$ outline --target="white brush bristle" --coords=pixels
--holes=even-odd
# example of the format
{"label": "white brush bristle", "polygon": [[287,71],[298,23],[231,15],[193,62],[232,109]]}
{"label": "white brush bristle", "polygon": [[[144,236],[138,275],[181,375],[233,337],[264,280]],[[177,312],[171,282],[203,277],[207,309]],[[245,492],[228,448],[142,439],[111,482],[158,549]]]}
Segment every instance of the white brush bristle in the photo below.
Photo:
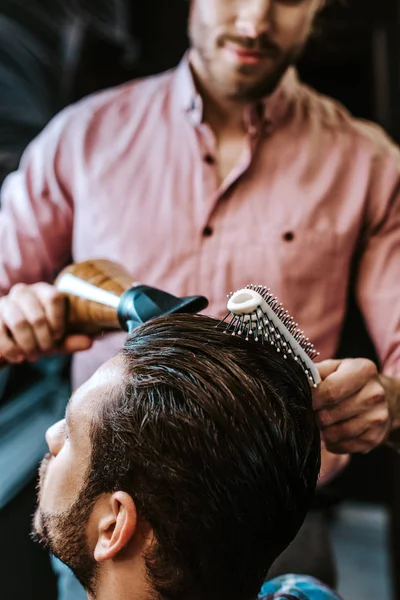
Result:
{"label": "white brush bristle", "polygon": [[230,319],[225,330],[233,335],[244,335],[246,339],[252,338],[256,341],[271,344],[285,358],[291,356],[301,365],[314,388],[320,383],[319,373],[313,361],[318,355],[313,345],[300,329],[294,320],[268,288],[251,284],[236,292],[229,294],[227,306],[228,312],[222,322],[226,322],[229,317]]}

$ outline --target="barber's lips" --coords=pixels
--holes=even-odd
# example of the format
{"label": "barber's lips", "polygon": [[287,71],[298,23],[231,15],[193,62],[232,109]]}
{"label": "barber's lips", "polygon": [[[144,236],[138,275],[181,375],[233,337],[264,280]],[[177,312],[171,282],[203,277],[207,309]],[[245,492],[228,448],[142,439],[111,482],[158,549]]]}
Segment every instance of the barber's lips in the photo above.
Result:
{"label": "barber's lips", "polygon": [[249,49],[239,45],[232,43],[228,43],[223,47],[228,56],[236,62],[245,65],[256,65],[260,63],[267,58],[268,54],[265,52],[259,50]]}

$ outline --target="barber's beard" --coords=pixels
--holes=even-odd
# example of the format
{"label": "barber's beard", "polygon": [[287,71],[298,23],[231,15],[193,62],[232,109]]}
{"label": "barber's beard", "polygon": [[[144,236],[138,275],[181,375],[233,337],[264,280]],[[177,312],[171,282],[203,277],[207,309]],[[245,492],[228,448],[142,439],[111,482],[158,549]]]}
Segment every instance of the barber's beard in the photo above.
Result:
{"label": "barber's beard", "polygon": [[[219,89],[226,99],[244,104],[258,101],[272,94],[279,85],[288,68],[296,64],[303,53],[307,40],[284,52],[275,44],[271,40],[262,38],[253,43],[251,48],[267,52],[274,61],[274,65],[264,77],[251,81],[251,75],[254,69],[250,66],[242,65],[237,67],[237,73],[243,75],[249,75],[249,82],[240,77],[236,83],[227,81],[224,86],[224,73],[216,72],[214,66],[216,62],[215,47],[211,52],[207,45],[206,40],[210,38],[207,27],[200,24],[195,37],[191,36],[191,45],[201,58],[208,79],[215,89]],[[234,40],[233,36],[222,36],[215,42],[219,52],[225,42]]]}
{"label": "barber's beard", "polygon": [[[229,100],[245,103],[255,102],[271,95],[276,90],[280,83],[288,68],[296,64],[300,57],[304,47],[302,47],[292,49],[292,51],[285,54],[281,54],[277,60],[274,69],[269,72],[266,76],[259,80],[252,82],[247,82],[243,81],[238,83],[235,89],[231,89]],[[243,65],[238,68],[238,73],[244,75],[251,74],[251,67]],[[212,69],[211,63],[208,68]]]}
{"label": "barber's beard", "polygon": [[[80,493],[78,498],[68,510],[58,514],[49,514],[40,507],[40,488],[39,492],[39,504],[33,520],[31,537],[34,541],[38,542],[58,558],[71,569],[86,591],[94,597],[96,596],[96,587],[98,576],[98,566],[89,548],[86,529],[89,518],[91,514],[94,502],[88,495],[85,487]],[[46,462],[41,469],[40,478],[43,482],[46,467]]]}
{"label": "barber's beard", "polygon": [[[229,100],[245,103],[255,102],[271,95],[276,90],[289,67],[296,63],[297,57],[287,56],[278,64],[276,69],[263,79],[252,84],[240,83],[237,87],[230,95]],[[247,66],[243,66],[239,68],[239,73],[246,74]]]}

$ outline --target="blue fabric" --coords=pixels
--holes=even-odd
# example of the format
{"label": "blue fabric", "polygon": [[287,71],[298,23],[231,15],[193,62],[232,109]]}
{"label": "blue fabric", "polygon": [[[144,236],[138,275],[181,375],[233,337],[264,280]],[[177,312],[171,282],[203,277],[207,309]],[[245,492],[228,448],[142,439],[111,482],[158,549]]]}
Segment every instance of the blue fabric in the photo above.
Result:
{"label": "blue fabric", "polygon": [[58,578],[58,600],[87,600],[87,595],[84,589],[69,568],[59,560],[53,556],[51,557],[53,569]]}
{"label": "blue fabric", "polygon": [[279,577],[267,582],[265,582],[258,596],[258,600],[341,600],[341,597],[316,579],[307,576],[289,575]]}

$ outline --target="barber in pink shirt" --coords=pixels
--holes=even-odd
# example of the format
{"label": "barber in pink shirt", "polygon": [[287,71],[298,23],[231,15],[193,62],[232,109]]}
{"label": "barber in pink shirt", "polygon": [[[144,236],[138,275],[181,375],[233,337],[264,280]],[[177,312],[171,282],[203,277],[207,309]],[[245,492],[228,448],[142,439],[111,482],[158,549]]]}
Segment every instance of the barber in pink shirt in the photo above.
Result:
{"label": "barber in pink shirt", "polygon": [[[17,173],[10,175],[3,187],[0,221],[0,353],[13,364],[50,352],[63,336],[65,309],[63,299],[51,285],[55,273],[69,261],[105,257],[124,264],[136,279],[180,295],[203,293],[210,298],[209,314],[219,317],[226,313],[226,294],[252,282],[267,283],[311,338],[321,353],[320,371],[324,380],[315,393],[315,405],[327,448],[337,454],[368,451],[387,439],[391,428],[399,426],[394,407],[400,403],[400,207],[400,153],[379,127],[354,119],[343,107],[300,83],[293,66],[309,36],[323,0],[192,0],[189,27],[191,48],[176,70],[97,94],[62,112],[27,150]],[[351,262],[357,256],[356,295],[382,363],[382,375],[368,359],[333,361],[344,317]],[[87,350],[74,357],[73,380],[77,386],[122,345],[120,334],[93,342],[82,335],[65,339],[65,351]],[[326,452],[323,476],[328,477],[345,463],[346,456],[333,457]]]}

